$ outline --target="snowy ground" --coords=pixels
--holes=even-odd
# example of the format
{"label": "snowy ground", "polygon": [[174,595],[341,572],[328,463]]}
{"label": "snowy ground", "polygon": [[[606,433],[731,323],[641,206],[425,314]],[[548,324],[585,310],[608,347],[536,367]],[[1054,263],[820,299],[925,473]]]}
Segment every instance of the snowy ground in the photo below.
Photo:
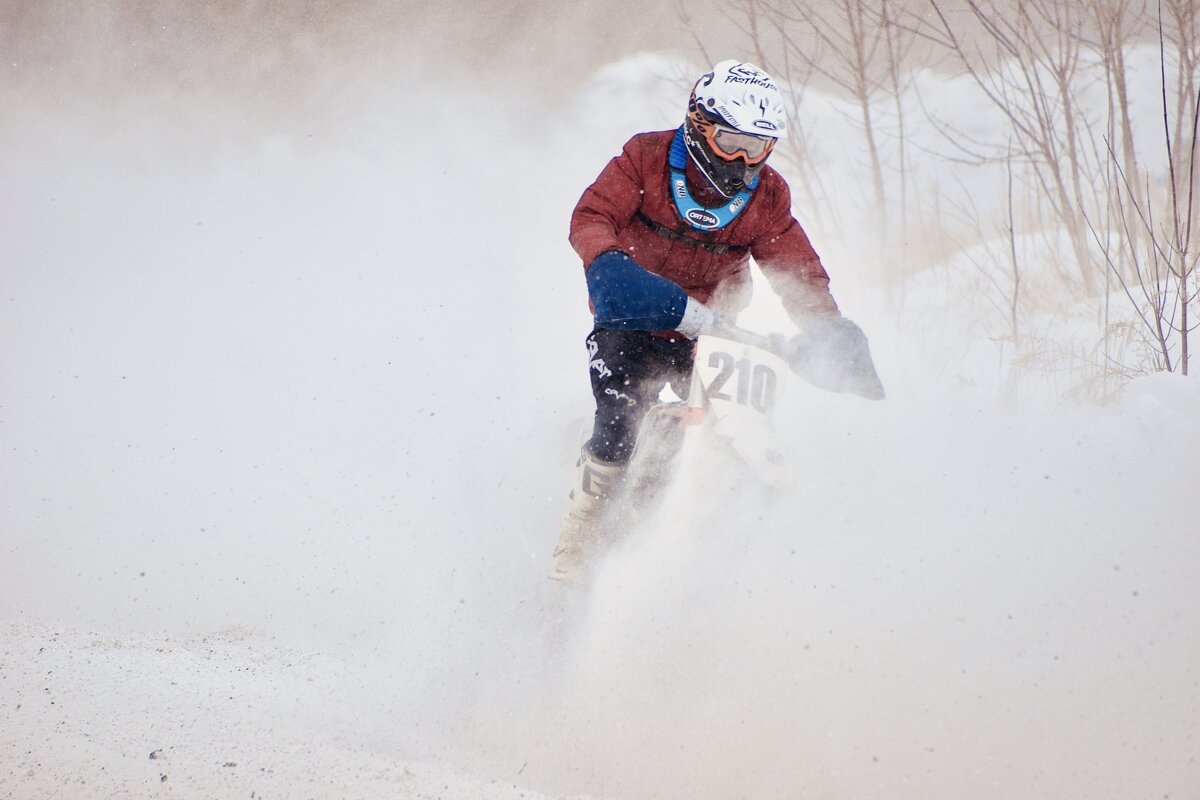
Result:
{"label": "snowy ground", "polygon": [[534,798],[539,795],[516,786],[517,780],[481,779],[440,766],[397,759],[389,749],[375,744],[335,695],[347,672],[336,659],[282,649],[258,635],[231,628],[189,641],[136,635],[120,638],[45,626],[8,623],[2,631],[5,721],[0,742],[5,772],[0,783],[6,797],[30,798],[209,797],[289,798],[294,797],[415,798],[459,797]]}
{"label": "snowy ground", "polygon": [[[1200,542],[1168,499],[1150,503],[1167,475],[1195,481],[1196,416],[1166,412],[1195,406],[1193,387],[1164,379],[1146,382],[1118,409],[1012,414],[967,398],[937,406],[897,397],[886,407],[826,408],[790,434],[815,454],[796,493],[748,509],[677,495],[669,522],[628,541],[606,563],[594,592],[562,622],[539,580],[553,525],[502,531],[499,543],[486,526],[462,535],[483,552],[446,557],[404,542],[414,532],[397,524],[392,542],[373,551],[402,571],[404,550],[440,579],[440,589],[401,602],[385,589],[358,590],[366,605],[344,619],[345,637],[316,629],[326,615],[324,594],[357,590],[315,570],[312,595],[291,596],[300,554],[278,553],[276,568],[256,574],[257,601],[220,626],[199,625],[185,613],[186,597],[151,578],[155,571],[187,572],[151,555],[123,573],[117,559],[94,557],[76,576],[7,596],[0,646],[0,796],[19,797],[715,797],[1186,797],[1195,785],[1200,714],[1200,598],[1194,589]],[[179,615],[167,633],[139,633],[138,604]],[[104,579],[125,584],[106,608],[98,608],[87,585]],[[241,536],[228,538],[226,572],[247,572]],[[48,596],[79,608],[34,614],[22,608]],[[22,561],[23,572],[43,580],[57,570],[39,558]],[[358,523],[327,538],[330,554],[350,546]],[[310,634],[294,633],[297,619],[313,623]],[[518,550],[507,561],[483,553]]]}
{"label": "snowy ground", "polygon": [[[783,440],[798,465],[797,488],[778,497],[710,482],[676,488],[661,516],[611,553],[592,592],[564,609],[543,576],[572,471],[572,423],[590,410],[581,343],[588,324],[584,285],[564,233],[576,196],[632,129],[671,125],[653,97],[640,107],[615,68],[577,102],[626,100],[628,114],[581,131],[566,122],[533,139],[491,100],[463,95],[438,114],[491,118],[494,147],[451,125],[440,144],[452,157],[414,162],[386,148],[401,126],[386,115],[313,147],[282,135],[264,148],[201,157],[136,126],[95,138],[43,110],[8,130],[0,161],[0,203],[6,223],[0,262],[0,797],[507,798],[526,797],[1193,798],[1200,780],[1200,544],[1193,505],[1200,478],[1200,395],[1195,378],[1146,377],[1109,407],[1002,397],[977,364],[930,363],[920,354],[971,332],[892,314],[835,243],[822,243],[840,303],[870,334],[890,399],[880,404],[799,391],[784,410]],[[765,297],[746,321],[770,328],[779,318]]]}

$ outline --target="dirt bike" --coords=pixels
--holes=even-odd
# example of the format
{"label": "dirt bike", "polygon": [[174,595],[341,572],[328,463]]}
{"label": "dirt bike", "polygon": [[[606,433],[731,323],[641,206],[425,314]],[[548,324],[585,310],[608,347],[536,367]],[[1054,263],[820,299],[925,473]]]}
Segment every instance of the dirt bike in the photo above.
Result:
{"label": "dirt bike", "polygon": [[627,530],[632,520],[644,516],[681,465],[705,460],[715,466],[740,464],[765,487],[786,487],[790,479],[786,455],[779,449],[774,416],[791,381],[789,373],[822,390],[851,393],[872,400],[883,399],[884,391],[871,358],[866,338],[856,324],[841,317],[814,321],[799,336],[763,335],[729,324],[696,339],[690,387],[685,400],[660,401],[644,415],[619,500],[616,527]]}

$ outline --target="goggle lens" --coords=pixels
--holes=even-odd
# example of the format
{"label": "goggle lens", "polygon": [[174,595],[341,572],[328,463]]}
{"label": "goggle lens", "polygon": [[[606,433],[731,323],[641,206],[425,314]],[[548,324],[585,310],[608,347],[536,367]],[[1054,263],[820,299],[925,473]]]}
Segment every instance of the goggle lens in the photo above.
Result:
{"label": "goggle lens", "polygon": [[772,137],[758,136],[719,126],[715,126],[711,141],[720,154],[731,159],[739,155],[744,155],[749,163],[754,163],[763,159],[768,155],[776,140]]}

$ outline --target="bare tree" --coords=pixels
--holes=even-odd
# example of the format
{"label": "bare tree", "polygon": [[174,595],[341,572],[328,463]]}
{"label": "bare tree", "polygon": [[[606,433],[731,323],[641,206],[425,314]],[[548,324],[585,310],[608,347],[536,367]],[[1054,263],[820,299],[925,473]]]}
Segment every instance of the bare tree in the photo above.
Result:
{"label": "bare tree", "polygon": [[966,13],[983,36],[965,37],[962,23],[954,23],[940,0],[929,0],[936,21],[922,32],[948,52],[1008,123],[1013,149],[1003,156],[1023,162],[1050,212],[1069,237],[1077,270],[1071,276],[1087,294],[1097,290],[1100,271],[1094,268],[1083,211],[1087,206],[1087,193],[1096,173],[1094,150],[1087,140],[1088,123],[1075,86],[1081,66],[1083,34],[1083,11],[1077,0],[1020,0],[1004,6],[994,0],[966,0]]}
{"label": "bare tree", "polygon": [[[1130,302],[1153,349],[1156,369],[1189,373],[1190,334],[1198,325],[1190,320],[1190,307],[1200,294],[1196,281],[1200,259],[1200,229],[1197,225],[1197,129],[1200,122],[1200,94],[1191,96],[1190,102],[1171,101],[1167,76],[1166,33],[1160,16],[1159,36],[1162,123],[1168,178],[1165,190],[1166,220],[1155,217],[1155,189],[1148,177],[1144,183],[1120,164],[1123,159],[1111,145],[1109,152],[1115,178],[1112,182],[1115,213],[1123,236],[1115,240],[1092,228],[1110,269]],[[1179,88],[1195,89],[1195,81],[1184,81]],[[1190,112],[1182,123],[1177,117],[1182,109]],[[1172,104],[1177,116],[1172,124]],[[1188,58],[1180,54],[1181,63]]]}
{"label": "bare tree", "polygon": [[[729,0],[720,6],[762,66],[794,86],[831,85],[851,104],[854,126],[862,133],[863,174],[892,256],[910,228],[925,226],[921,244],[934,252],[955,252],[981,275],[985,299],[1004,317],[1006,330],[995,339],[1015,343],[1017,364],[1069,351],[1071,362],[1089,378],[1127,375],[1146,366],[1145,350],[1130,346],[1129,331],[1142,329],[1153,353],[1151,368],[1185,371],[1198,291],[1196,269],[1200,206],[1197,202],[1196,124],[1200,98],[1200,0]],[[913,71],[929,66],[964,77],[995,110],[1002,123],[971,137],[923,99]],[[1157,9],[1166,164],[1138,147],[1149,120],[1132,88],[1131,48],[1148,42]],[[1005,170],[1004,207],[989,198],[917,183],[910,175],[932,176],[965,164]],[[1050,331],[1049,316],[1080,302],[1099,305],[1097,345],[1061,349],[1053,341],[1034,341]],[[810,141],[800,136],[795,153],[805,197],[815,213],[823,208],[819,169],[812,169]],[[952,147],[921,149],[909,139],[909,113],[919,108]],[[1136,326],[1109,314],[1123,292],[1141,315]],[[1051,271],[1047,276],[1025,268],[1033,257],[1046,262]],[[796,132],[817,137],[801,123]]]}
{"label": "bare tree", "polygon": [[886,70],[884,78],[894,109],[896,132],[895,138],[900,199],[898,204],[901,214],[900,229],[901,237],[906,236],[909,228],[908,204],[909,163],[906,124],[907,111],[904,98],[910,88],[904,67],[915,39],[908,28],[900,23],[901,10],[897,10],[889,0],[880,0],[877,17],[879,28],[883,31],[886,59]]}
{"label": "bare tree", "polygon": [[[1198,78],[1197,71],[1200,67],[1200,8],[1195,0],[1159,0],[1158,9],[1160,40],[1165,44],[1171,44],[1175,60],[1175,127],[1172,133],[1175,143],[1183,143],[1188,133],[1186,128],[1187,122],[1193,115]],[[1177,157],[1184,158],[1185,149],[1176,151]]]}
{"label": "bare tree", "polygon": [[1096,27],[1096,39],[1090,45],[1099,54],[1108,90],[1108,137],[1110,142],[1120,142],[1120,153],[1125,174],[1131,177],[1137,176],[1138,172],[1128,86],[1128,71],[1126,61],[1126,48],[1140,37],[1144,28],[1146,7],[1145,0],[1088,0],[1086,8]]}
{"label": "bare tree", "polygon": [[910,30],[895,23],[898,13],[894,0],[791,0],[775,4],[759,3],[760,9],[770,8],[766,15],[780,32],[786,57],[839,89],[854,102],[870,171],[875,209],[880,229],[887,229],[889,205],[885,168],[892,159],[886,155],[885,123],[881,118],[885,106],[890,105],[894,115],[895,162],[900,172],[901,208],[905,199],[906,155],[904,134],[906,77],[902,67],[914,38]]}

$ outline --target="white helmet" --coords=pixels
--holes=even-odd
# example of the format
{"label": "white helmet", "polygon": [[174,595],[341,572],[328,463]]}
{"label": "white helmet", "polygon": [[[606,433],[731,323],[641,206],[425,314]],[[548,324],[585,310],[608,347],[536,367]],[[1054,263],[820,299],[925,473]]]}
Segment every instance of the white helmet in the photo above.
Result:
{"label": "white helmet", "polygon": [[769,136],[779,139],[787,137],[787,121],[781,92],[772,78],[753,64],[729,60],[718,63],[711,71],[700,78],[693,91],[692,100],[705,111],[720,118],[726,125],[746,133]]}
{"label": "white helmet", "polygon": [[787,123],[781,92],[771,77],[752,64],[728,60],[719,63],[697,81],[690,98],[684,131],[687,150],[699,169],[724,196],[731,197],[752,183],[778,140],[786,137]]}

